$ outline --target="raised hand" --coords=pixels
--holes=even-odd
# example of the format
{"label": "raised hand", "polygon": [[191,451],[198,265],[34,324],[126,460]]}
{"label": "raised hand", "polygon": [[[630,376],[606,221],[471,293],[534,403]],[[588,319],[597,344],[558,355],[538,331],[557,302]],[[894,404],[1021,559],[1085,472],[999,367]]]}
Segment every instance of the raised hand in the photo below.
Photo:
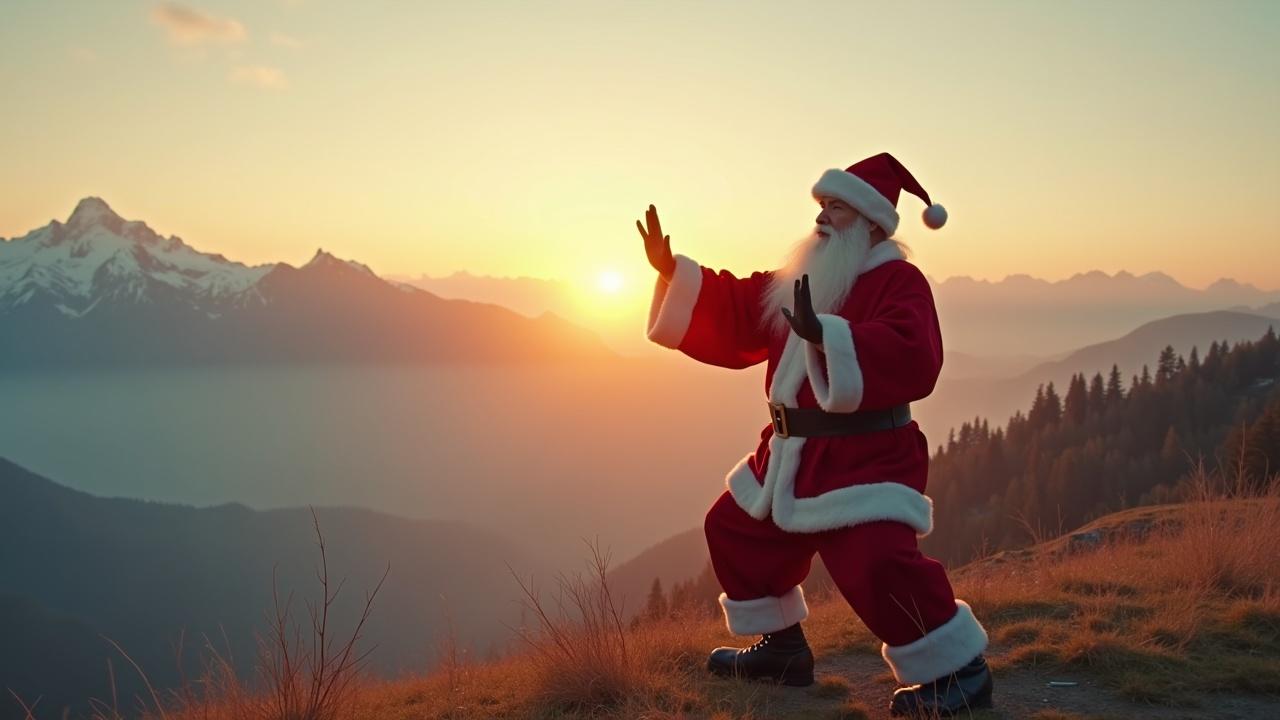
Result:
{"label": "raised hand", "polygon": [[823,336],[822,327],[812,304],[808,275],[804,274],[801,279],[795,281],[794,288],[794,298],[795,314],[783,307],[781,311],[799,337],[815,344],[821,344]]}
{"label": "raised hand", "polygon": [[640,221],[636,221],[637,228],[644,239],[645,247],[649,262],[665,280],[670,280],[674,272],[676,264],[670,248],[670,241],[669,236],[663,236],[656,209],[651,203],[646,213],[647,231]]}

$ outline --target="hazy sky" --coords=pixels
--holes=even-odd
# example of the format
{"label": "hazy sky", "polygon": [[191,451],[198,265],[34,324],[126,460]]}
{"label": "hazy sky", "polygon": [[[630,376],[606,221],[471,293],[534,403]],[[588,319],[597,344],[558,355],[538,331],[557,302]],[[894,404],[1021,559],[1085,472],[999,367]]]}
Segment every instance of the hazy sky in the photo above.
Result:
{"label": "hazy sky", "polygon": [[812,226],[817,210],[808,192],[822,171],[886,150],[900,158],[952,217],[940,232],[923,227],[919,199],[903,194],[899,237],[914,247],[916,262],[934,278],[963,275],[996,280],[1015,272],[1057,280],[1087,270],[1163,271],[1196,288],[1223,276],[1280,289],[1280,2],[1004,2],[1000,3],[718,2],[645,3],[216,1],[3,0],[0,10],[0,234],[9,238],[68,214],[80,196],[100,195],[125,216],[237,260],[303,262],[319,247],[364,262],[381,274],[472,272],[592,281],[604,270],[617,270],[638,299],[651,278],[633,221],[655,202],[676,249],[706,264],[742,272],[772,266]]}

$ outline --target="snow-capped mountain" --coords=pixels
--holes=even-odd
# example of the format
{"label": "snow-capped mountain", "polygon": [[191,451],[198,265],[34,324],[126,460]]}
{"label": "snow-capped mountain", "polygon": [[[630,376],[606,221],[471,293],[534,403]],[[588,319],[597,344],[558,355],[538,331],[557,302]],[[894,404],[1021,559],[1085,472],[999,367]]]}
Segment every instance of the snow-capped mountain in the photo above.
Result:
{"label": "snow-capped mountain", "polygon": [[[164,238],[142,222],[124,220],[98,197],[83,198],[65,223],[57,221],[12,240],[0,240],[0,367],[108,363],[263,361],[275,362],[378,361],[514,361],[607,353],[596,337],[550,314],[532,320],[497,306],[440,298],[423,290],[384,281],[363,264],[334,257],[321,249],[301,268],[282,263],[251,266],[194,249],[175,236]],[[479,329],[478,337],[462,337]]]}
{"label": "snow-capped mountain", "polygon": [[125,221],[98,197],[83,198],[65,223],[55,221],[20,238],[0,243],[0,315],[32,302],[48,301],[69,317],[83,316],[103,301],[148,302],[163,301],[188,303],[194,308],[215,307],[241,296],[273,268],[274,264],[249,267],[218,255],[199,252],[174,235],[165,239],[141,221]]}

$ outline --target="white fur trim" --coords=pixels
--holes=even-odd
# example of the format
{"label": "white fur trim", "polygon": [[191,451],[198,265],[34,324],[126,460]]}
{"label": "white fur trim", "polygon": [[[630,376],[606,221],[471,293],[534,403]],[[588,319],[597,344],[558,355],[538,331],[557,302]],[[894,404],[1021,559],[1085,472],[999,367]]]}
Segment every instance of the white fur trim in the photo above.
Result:
{"label": "white fur trim", "polygon": [[775,435],[770,438],[770,450],[763,487],[748,465],[749,455],[745,456],[726,476],[726,486],[740,508],[756,520],[763,520],[773,513],[775,523],[782,527],[774,507],[780,480],[785,480],[786,492],[791,493],[797,468],[805,438],[799,437],[783,438]]}
{"label": "white fur trim", "polygon": [[776,632],[808,618],[808,608],[801,587],[797,585],[780,597],[766,597],[742,601],[730,600],[725,593],[720,593],[719,600],[724,612],[728,629],[733,633],[739,635],[752,635]]}
{"label": "white fur trim", "polygon": [[986,649],[988,642],[988,635],[966,602],[956,599],[957,611],[952,618],[916,641],[900,646],[882,645],[882,655],[897,680],[904,684],[927,683],[953,673]]}
{"label": "white fur trim", "polygon": [[924,222],[926,226],[932,229],[939,229],[947,222],[948,215],[944,207],[935,203],[925,209],[922,216]]}
{"label": "white fur trim", "polygon": [[859,275],[863,274],[892,260],[907,260],[905,243],[891,238],[887,238],[874,244],[869,251],[863,264],[859,271]]}
{"label": "white fur trim", "polygon": [[834,197],[847,202],[891,236],[896,232],[899,221],[899,216],[893,204],[862,178],[843,170],[834,168],[826,170],[812,189],[812,193],[815,198],[821,196]]}
{"label": "white fur trim", "polygon": [[702,283],[702,273],[699,264],[684,255],[675,255],[676,268],[669,283],[659,275],[656,281],[647,323],[647,338],[656,343],[674,349],[680,345],[689,326]]}
{"label": "white fur trim", "polygon": [[929,534],[932,529],[933,504],[930,498],[902,483],[887,481],[846,486],[809,498],[795,498],[793,490],[785,493],[775,491],[772,511],[775,523],[786,531],[814,533],[867,522],[890,520],[908,524],[921,537]]}
{"label": "white fur trim", "polygon": [[774,402],[781,402],[789,406],[795,406],[800,387],[806,376],[806,372],[801,345],[808,343],[796,335],[794,330],[789,330],[787,339],[772,378],[768,394],[769,399]]}
{"label": "white fur trim", "polygon": [[[747,464],[748,455],[726,476],[726,486],[738,505],[754,518],[762,520],[770,514],[778,527],[788,532],[815,533],[868,522],[889,520],[901,522],[913,528],[918,537],[928,536],[933,526],[933,503],[929,497],[902,483],[890,481],[854,485],[840,488],[808,498],[794,498],[794,474],[789,478],[775,478],[771,486],[762,487]],[[775,438],[770,445],[770,466],[779,455],[779,464],[786,467],[798,462],[800,442],[790,446],[785,442],[805,440],[801,438]]]}
{"label": "white fur trim", "polygon": [[[864,385],[863,376],[858,362],[848,321],[837,315],[821,313],[817,316],[822,328],[822,350],[812,343],[805,342],[806,367],[809,381],[814,394],[821,408],[829,412],[855,412],[862,403]],[[823,366],[823,355],[825,355],[825,372]]]}

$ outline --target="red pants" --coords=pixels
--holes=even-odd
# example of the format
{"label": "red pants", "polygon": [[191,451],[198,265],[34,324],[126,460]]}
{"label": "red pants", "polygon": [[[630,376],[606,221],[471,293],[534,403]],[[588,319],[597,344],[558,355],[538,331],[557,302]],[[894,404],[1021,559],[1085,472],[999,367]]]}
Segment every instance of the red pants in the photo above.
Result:
{"label": "red pants", "polygon": [[884,643],[885,658],[901,682],[926,682],[958,669],[986,646],[986,635],[965,603],[956,600],[943,565],[919,552],[915,529],[898,521],[873,521],[816,533],[791,533],[778,528],[770,518],[757,521],[740,508],[726,491],[706,514],[705,529],[713,569],[724,591],[721,600],[731,630],[744,635],[777,631],[808,616],[799,584],[807,577],[814,552],[819,554],[840,592],[868,628]]}

